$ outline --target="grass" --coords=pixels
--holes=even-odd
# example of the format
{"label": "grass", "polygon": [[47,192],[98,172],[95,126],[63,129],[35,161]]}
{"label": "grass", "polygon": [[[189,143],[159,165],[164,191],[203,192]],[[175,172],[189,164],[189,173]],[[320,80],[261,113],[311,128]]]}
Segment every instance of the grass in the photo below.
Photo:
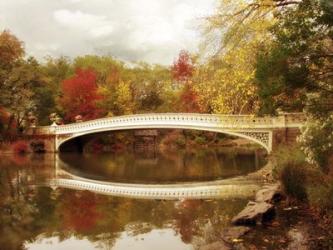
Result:
{"label": "grass", "polygon": [[304,154],[299,147],[295,146],[293,147],[285,146],[279,148],[274,152],[272,153],[271,160],[273,164],[273,176],[280,181],[284,190],[287,195],[300,201],[305,201],[309,203],[309,205],[325,213],[333,215],[333,179],[322,172],[320,168],[307,162]]}

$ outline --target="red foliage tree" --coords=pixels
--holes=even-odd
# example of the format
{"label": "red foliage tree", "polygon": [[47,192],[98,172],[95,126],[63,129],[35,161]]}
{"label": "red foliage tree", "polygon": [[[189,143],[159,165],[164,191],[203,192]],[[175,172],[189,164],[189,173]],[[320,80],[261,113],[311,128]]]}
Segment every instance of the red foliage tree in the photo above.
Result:
{"label": "red foliage tree", "polygon": [[175,62],[174,60],[173,66],[171,68],[173,79],[180,81],[185,81],[192,77],[194,70],[194,65],[190,56],[188,52],[184,50],[181,50],[178,58]]}
{"label": "red foliage tree", "polygon": [[201,111],[201,108],[199,102],[199,97],[195,90],[193,90],[193,87],[189,84],[191,83],[187,83],[184,87],[180,96],[181,111],[184,112],[188,112],[197,113]]}
{"label": "red foliage tree", "polygon": [[77,69],[75,75],[72,77],[63,81],[62,85],[62,89],[63,95],[60,101],[61,105],[66,113],[65,119],[68,121],[74,121],[76,116],[81,115],[83,120],[95,119],[101,116],[103,112],[96,104],[98,100],[99,100],[103,97],[97,93],[96,74],[93,70],[89,69]]}
{"label": "red foliage tree", "polygon": [[17,125],[15,121],[16,120],[12,118],[14,117],[2,107],[0,107],[0,134],[2,134],[3,138],[15,137],[17,130]]}

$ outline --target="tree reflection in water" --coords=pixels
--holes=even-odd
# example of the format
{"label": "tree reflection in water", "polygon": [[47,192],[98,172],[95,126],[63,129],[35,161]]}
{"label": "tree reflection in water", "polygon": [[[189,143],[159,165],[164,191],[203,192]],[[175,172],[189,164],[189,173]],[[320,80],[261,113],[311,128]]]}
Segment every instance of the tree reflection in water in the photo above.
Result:
{"label": "tree reflection in water", "polygon": [[105,181],[129,183],[156,184],[178,183],[217,180],[229,178],[247,174],[253,172],[263,166],[266,162],[264,152],[260,150],[249,150],[245,149],[241,152],[219,149],[198,149],[190,151],[180,150],[176,152],[162,151],[164,152],[157,152],[150,157],[146,155],[140,155],[130,152],[126,152],[114,154],[110,153],[92,154],[87,154],[64,153],[59,156],[59,163],[60,167],[77,176],[92,179]]}
{"label": "tree reflection in water", "polygon": [[0,217],[0,244],[2,249],[25,249],[26,245],[32,246],[42,239],[49,239],[56,236],[60,241],[85,239],[97,246],[110,249],[124,233],[130,237],[135,237],[144,234],[151,233],[155,230],[173,230],[175,240],[180,238],[184,244],[192,245],[192,248],[196,249],[197,239],[205,240],[205,232],[207,225],[211,225],[214,230],[219,230],[228,222],[230,217],[238,212],[246,202],[246,200],[188,200],[176,201],[131,199],[100,195],[91,192],[62,189],[53,189],[40,185],[34,185],[44,181],[53,175],[53,157],[48,155],[37,158],[30,156],[22,156],[19,162],[24,162],[24,166],[18,163],[17,159],[13,159],[9,157],[2,157],[0,165],[0,204],[1,208]]}

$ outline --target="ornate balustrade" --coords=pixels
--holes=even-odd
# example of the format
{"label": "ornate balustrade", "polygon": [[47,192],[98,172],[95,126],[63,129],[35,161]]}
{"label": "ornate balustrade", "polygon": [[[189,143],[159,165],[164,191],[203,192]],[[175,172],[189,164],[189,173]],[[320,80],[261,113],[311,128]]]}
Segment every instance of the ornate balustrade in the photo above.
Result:
{"label": "ornate balustrade", "polygon": [[249,115],[224,115],[202,114],[178,113],[166,113],[164,114],[143,114],[104,118],[83,122],[64,125],[53,127],[37,127],[38,133],[45,133],[58,135],[62,134],[79,133],[102,128],[132,128],[145,126],[162,127],[168,126],[173,127],[181,126],[196,127],[217,127],[227,129],[266,129],[273,128],[296,127],[301,126],[304,120],[304,116],[301,114],[291,114],[272,117],[271,116],[257,117]]}
{"label": "ornate balustrade", "polygon": [[270,152],[272,148],[272,130],[282,128],[297,128],[301,127],[305,120],[305,116],[301,113],[290,113],[277,116],[267,116],[259,117],[251,115],[228,115],[206,114],[180,113],[165,113],[159,114],[152,113],[150,114],[141,114],[112,117],[103,118],[89,121],[70,124],[65,125],[40,127],[35,128],[33,134],[39,134],[56,135],[55,151],[62,143],[72,138],[88,134],[113,130],[139,129],[160,128],[168,128],[193,129],[220,132],[242,137],[252,140],[260,144]]}

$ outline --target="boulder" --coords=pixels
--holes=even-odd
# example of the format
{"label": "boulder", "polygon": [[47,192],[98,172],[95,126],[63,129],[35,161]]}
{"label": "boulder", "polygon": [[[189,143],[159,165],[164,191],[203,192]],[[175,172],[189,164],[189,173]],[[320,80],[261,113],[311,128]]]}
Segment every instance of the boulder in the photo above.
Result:
{"label": "boulder", "polygon": [[229,243],[233,243],[236,240],[250,231],[250,229],[249,227],[241,226],[232,226],[234,227],[229,227],[222,230],[221,234],[220,234],[222,239],[227,242]]}
{"label": "boulder", "polygon": [[228,245],[222,241],[218,241],[205,245],[202,246],[198,249],[201,250],[231,250],[232,248]]}
{"label": "boulder", "polygon": [[262,187],[264,188],[260,190],[256,193],[255,200],[257,202],[265,202],[272,203],[277,202],[281,200],[283,196],[281,190],[281,189],[279,184],[275,184],[273,185],[269,185]]}
{"label": "boulder", "polygon": [[275,208],[273,205],[266,202],[256,202],[250,201],[244,209],[236,216],[232,219],[232,223],[235,225],[255,225],[258,223],[263,223],[272,219],[275,215]]}

